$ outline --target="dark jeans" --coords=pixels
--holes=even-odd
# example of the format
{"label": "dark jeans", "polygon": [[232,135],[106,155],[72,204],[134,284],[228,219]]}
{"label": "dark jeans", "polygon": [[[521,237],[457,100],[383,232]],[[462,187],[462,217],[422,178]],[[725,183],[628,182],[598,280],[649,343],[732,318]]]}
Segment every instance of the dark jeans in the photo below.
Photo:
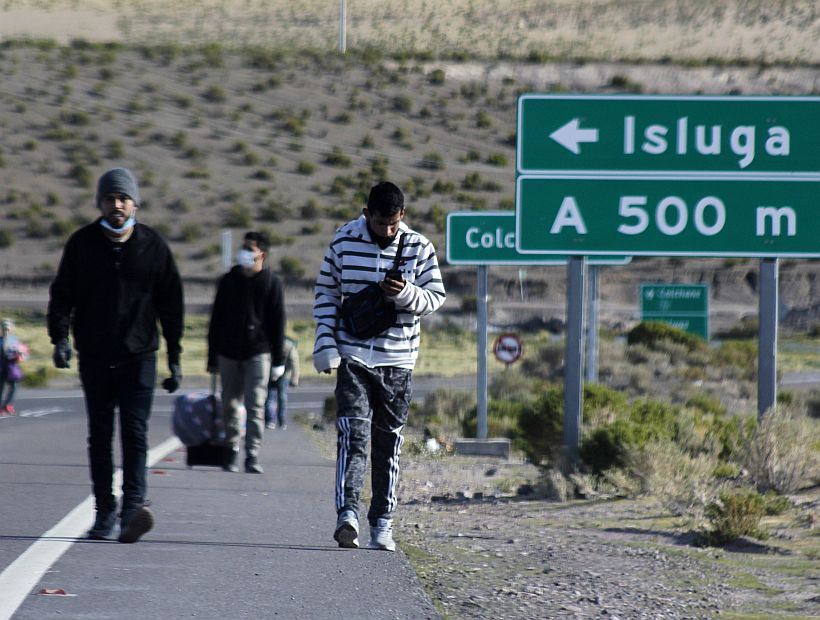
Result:
{"label": "dark jeans", "polygon": [[276,422],[280,428],[287,424],[287,411],[289,379],[285,374],[274,382],[269,382],[267,399],[265,405],[265,423]]}
{"label": "dark jeans", "polygon": [[119,410],[120,435],[123,463],[123,509],[140,506],[145,502],[146,488],[146,463],[148,447],[147,432],[156,377],[156,356],[152,355],[146,358],[130,361],[112,368],[104,364],[80,360],[79,369],[85,395],[88,421],[88,446],[90,470],[97,510],[106,512],[116,510],[116,500],[112,490],[114,469],[112,444],[114,431],[115,410]]}
{"label": "dark jeans", "polygon": [[371,458],[371,477],[372,497],[367,520],[373,526],[379,518],[392,518],[397,502],[396,492],[400,473],[400,454],[403,441],[402,430],[407,420],[412,391],[411,370],[393,367],[370,368],[351,360],[343,359],[338,369],[336,390],[337,414],[336,512],[352,508],[358,515],[358,506],[366,469],[368,446],[372,437]]}

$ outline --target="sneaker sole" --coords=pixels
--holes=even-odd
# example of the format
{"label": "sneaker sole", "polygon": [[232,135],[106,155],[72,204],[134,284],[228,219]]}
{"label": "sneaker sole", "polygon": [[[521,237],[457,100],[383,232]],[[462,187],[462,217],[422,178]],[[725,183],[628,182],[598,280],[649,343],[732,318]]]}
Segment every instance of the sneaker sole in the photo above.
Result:
{"label": "sneaker sole", "polygon": [[118,541],[122,543],[132,543],[136,542],[146,533],[151,530],[154,524],[153,514],[148,508],[142,507],[137,512],[131,520],[127,527],[120,534]]}
{"label": "sneaker sole", "polygon": [[396,548],[395,544],[391,545],[382,545],[374,541],[371,541],[370,546],[371,549],[388,551],[391,552],[395,552]]}
{"label": "sneaker sole", "polygon": [[334,538],[342,548],[359,548],[358,533],[354,527],[349,523],[344,523],[338,528],[337,528],[334,534]]}

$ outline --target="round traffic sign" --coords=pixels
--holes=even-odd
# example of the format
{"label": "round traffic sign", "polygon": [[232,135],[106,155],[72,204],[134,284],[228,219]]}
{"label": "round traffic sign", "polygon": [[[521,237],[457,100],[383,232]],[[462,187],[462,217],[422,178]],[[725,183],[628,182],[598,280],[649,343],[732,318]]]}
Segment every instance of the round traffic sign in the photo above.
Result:
{"label": "round traffic sign", "polygon": [[508,333],[499,335],[495,341],[493,348],[496,359],[501,362],[509,365],[520,359],[523,353],[523,344],[516,334]]}

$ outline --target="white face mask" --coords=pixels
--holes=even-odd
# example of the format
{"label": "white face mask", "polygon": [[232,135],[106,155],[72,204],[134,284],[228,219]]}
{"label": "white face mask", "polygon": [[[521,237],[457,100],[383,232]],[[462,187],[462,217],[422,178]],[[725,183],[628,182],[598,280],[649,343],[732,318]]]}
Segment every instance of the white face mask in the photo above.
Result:
{"label": "white face mask", "polygon": [[106,229],[116,234],[121,234],[129,230],[135,225],[136,221],[135,215],[132,215],[125,221],[121,227],[117,228],[113,227],[105,218],[102,218],[100,224]]}
{"label": "white face mask", "polygon": [[243,248],[238,251],[237,256],[237,261],[238,265],[244,268],[251,268],[255,266],[256,259],[257,253],[253,251],[249,250]]}

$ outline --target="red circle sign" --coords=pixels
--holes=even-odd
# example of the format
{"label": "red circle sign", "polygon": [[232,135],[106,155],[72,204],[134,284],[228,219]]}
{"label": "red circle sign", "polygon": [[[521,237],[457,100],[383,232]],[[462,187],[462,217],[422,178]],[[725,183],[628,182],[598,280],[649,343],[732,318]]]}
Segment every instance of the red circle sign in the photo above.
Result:
{"label": "red circle sign", "polygon": [[520,359],[523,353],[523,344],[516,334],[507,333],[499,335],[495,341],[493,348],[496,359],[501,362],[507,364],[511,364]]}

